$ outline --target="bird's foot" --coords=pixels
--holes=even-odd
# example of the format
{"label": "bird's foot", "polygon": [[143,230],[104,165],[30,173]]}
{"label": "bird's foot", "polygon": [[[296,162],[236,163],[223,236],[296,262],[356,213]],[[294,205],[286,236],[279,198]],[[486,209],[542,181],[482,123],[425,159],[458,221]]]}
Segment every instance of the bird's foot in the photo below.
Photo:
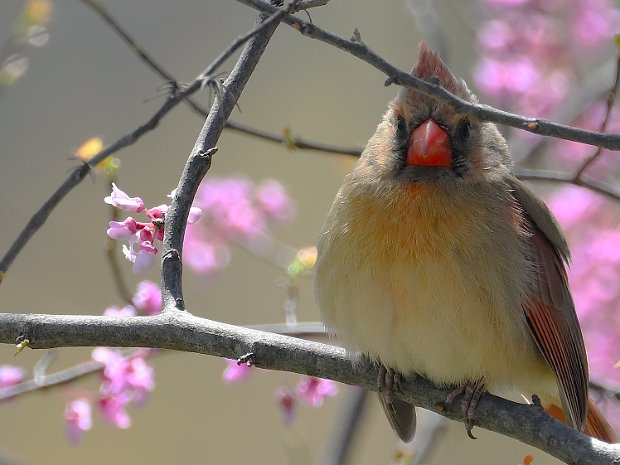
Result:
{"label": "bird's foot", "polygon": [[390,368],[380,365],[379,368],[379,372],[377,380],[377,386],[387,402],[392,403],[394,393],[400,391],[401,374]]}
{"label": "bird's foot", "polygon": [[466,384],[455,389],[446,397],[446,405],[450,406],[458,396],[463,395],[461,403],[462,412],[465,418],[465,425],[468,436],[472,439],[478,439],[471,433],[474,425],[475,409],[479,401],[485,392],[484,382],[480,380],[472,384]]}

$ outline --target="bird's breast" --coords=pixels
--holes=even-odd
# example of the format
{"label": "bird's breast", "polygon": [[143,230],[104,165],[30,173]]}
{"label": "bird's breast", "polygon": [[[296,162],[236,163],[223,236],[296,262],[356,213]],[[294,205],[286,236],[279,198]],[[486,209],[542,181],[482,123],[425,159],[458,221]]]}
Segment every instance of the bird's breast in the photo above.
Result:
{"label": "bird's breast", "polygon": [[495,196],[463,194],[453,197],[428,189],[402,189],[392,198],[341,195],[329,216],[325,231],[319,242],[316,293],[325,321],[351,350],[358,350],[403,373],[417,372],[438,383],[453,384],[484,378],[490,383],[511,384],[515,370],[547,370],[530,335],[521,306],[528,289],[530,266],[522,237],[523,232],[515,221],[510,195],[499,190]]}

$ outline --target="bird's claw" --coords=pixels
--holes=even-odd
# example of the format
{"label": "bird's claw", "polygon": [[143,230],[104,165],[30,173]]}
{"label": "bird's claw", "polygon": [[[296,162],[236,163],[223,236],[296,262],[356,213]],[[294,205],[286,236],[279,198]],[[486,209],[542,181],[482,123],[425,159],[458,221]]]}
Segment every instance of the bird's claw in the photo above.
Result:
{"label": "bird's claw", "polygon": [[451,406],[456,397],[463,395],[461,406],[462,412],[465,418],[465,424],[467,435],[472,439],[478,439],[471,433],[475,423],[475,409],[482,396],[485,392],[484,383],[480,381],[473,384],[468,384],[458,387],[448,394],[445,403],[447,406]]}
{"label": "bird's claw", "polygon": [[393,396],[394,392],[400,392],[401,388],[400,387],[401,377],[399,373],[390,368],[385,367],[384,365],[379,365],[379,371],[377,381],[377,385],[380,392],[384,395],[386,402],[391,403]]}

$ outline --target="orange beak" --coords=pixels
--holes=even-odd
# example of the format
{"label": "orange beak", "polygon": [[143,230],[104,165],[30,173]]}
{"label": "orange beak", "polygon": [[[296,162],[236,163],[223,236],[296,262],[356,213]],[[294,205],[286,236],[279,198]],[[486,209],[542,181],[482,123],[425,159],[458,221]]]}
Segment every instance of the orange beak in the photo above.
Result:
{"label": "orange beak", "polygon": [[406,165],[415,165],[445,167],[451,167],[452,163],[452,152],[449,137],[446,131],[442,128],[432,119],[428,119],[415,129],[412,133],[410,141],[410,146],[407,154]]}

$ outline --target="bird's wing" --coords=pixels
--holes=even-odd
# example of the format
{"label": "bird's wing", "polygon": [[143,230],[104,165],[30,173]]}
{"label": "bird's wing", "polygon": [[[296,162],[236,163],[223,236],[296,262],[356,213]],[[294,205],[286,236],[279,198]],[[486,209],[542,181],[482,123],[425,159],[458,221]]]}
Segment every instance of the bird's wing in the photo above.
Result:
{"label": "bird's wing", "polygon": [[530,330],[541,352],[557,378],[562,400],[563,407],[571,424],[578,429],[582,430],[587,416],[588,382],[587,358],[583,340],[574,305],[568,286],[565,264],[569,259],[568,247],[553,216],[546,206],[532,191],[516,178],[510,178],[509,183],[514,190],[513,195],[520,205],[531,230],[530,242],[536,279],[531,294],[523,306]]}

